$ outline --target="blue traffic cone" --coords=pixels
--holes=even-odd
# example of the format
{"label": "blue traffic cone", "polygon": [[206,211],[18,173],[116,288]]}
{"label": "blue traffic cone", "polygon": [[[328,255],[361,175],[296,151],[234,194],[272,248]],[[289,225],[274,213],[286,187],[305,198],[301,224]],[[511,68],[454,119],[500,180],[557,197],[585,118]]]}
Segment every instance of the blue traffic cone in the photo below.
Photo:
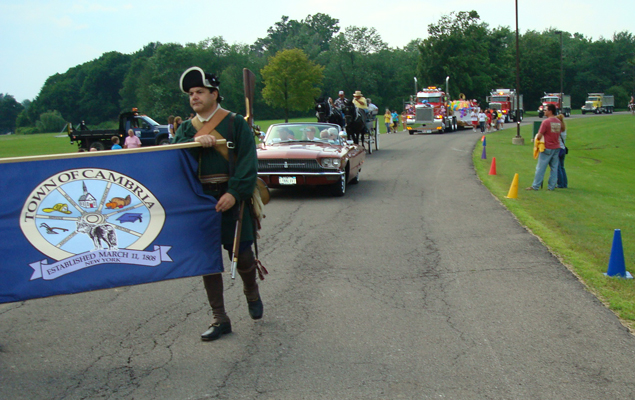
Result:
{"label": "blue traffic cone", "polygon": [[483,148],[481,159],[485,159],[487,158],[486,155],[486,148],[484,145]]}
{"label": "blue traffic cone", "polygon": [[620,229],[615,229],[611,252],[607,271],[605,275],[610,277],[617,276],[622,278],[633,279],[632,275],[625,269],[625,262]]}
{"label": "blue traffic cone", "polygon": [[484,135],[482,140],[483,144],[483,147],[487,146],[486,145],[486,139]]}

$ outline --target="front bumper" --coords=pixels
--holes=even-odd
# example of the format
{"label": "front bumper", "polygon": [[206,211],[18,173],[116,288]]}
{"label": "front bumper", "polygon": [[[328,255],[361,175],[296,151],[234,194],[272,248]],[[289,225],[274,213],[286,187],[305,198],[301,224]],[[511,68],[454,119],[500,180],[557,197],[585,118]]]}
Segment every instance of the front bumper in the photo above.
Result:
{"label": "front bumper", "polygon": [[291,171],[287,172],[258,172],[258,176],[264,180],[269,187],[311,186],[320,185],[328,185],[336,183],[340,181],[342,175],[346,175],[344,171],[338,171],[318,173],[295,172]]}

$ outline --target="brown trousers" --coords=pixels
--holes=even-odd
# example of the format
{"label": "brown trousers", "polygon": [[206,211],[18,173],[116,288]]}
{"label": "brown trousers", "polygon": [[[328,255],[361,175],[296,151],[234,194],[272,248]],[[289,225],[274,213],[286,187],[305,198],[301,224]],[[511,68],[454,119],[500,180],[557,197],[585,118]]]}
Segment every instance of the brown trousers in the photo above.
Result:
{"label": "brown trousers", "polygon": [[[248,302],[258,300],[259,296],[258,285],[256,278],[256,273],[255,258],[252,249],[248,249],[239,254],[237,262],[237,271],[243,282],[243,290]],[[221,273],[202,276],[203,280],[210,306],[211,306],[215,322],[218,323],[228,322],[229,318],[225,312],[223,286],[223,278]],[[228,251],[231,259],[231,251]]]}

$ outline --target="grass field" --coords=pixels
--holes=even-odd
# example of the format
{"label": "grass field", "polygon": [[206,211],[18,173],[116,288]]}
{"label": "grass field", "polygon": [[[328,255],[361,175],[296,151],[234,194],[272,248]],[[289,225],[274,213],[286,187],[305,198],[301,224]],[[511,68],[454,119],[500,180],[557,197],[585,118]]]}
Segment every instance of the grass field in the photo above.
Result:
{"label": "grass field", "polygon": [[[0,136],[0,158],[13,157],[70,153],[77,152],[77,143],[71,145],[69,136],[58,133],[47,133],[43,134],[23,135],[4,135]],[[271,124],[284,122],[284,120],[262,120],[254,123],[259,126],[264,134]],[[316,122],[315,116],[311,118],[299,118],[290,120],[290,122]]]}
{"label": "grass field", "polygon": [[[507,129],[486,135],[486,159],[482,160],[482,143],[478,143],[472,156],[477,173],[484,184],[517,218],[544,242],[579,278],[633,330],[635,330],[635,280],[608,278],[602,274],[607,271],[615,228],[621,230],[627,272],[635,273],[635,211],[633,207],[635,196],[635,135],[635,117],[628,115],[611,115],[572,120],[567,118],[567,146],[569,150],[565,163],[570,188],[547,191],[546,187],[549,171],[545,177],[544,190],[526,192],[524,188],[530,186],[534,176],[536,161],[533,157],[532,126],[522,126],[521,133],[525,140],[525,146],[512,145],[512,137],[516,135],[515,126],[508,124]],[[508,199],[504,196],[508,194],[515,173],[519,174],[518,199]],[[492,160],[495,156],[497,175],[489,175]]]}

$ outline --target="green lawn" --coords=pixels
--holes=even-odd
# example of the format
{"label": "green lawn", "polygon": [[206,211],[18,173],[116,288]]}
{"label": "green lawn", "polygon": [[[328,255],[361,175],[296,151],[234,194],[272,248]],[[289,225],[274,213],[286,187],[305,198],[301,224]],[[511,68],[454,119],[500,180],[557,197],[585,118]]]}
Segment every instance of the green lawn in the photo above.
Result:
{"label": "green lawn", "polygon": [[[4,135],[0,136],[0,158],[15,157],[69,153],[77,152],[77,143],[71,145],[69,136],[58,133],[47,133],[43,134],[21,135]],[[259,126],[264,134],[271,124],[284,122],[284,120],[262,120],[254,123]],[[315,117],[291,119],[289,122],[313,122],[317,121]]]}
{"label": "green lawn", "polygon": [[[621,229],[627,271],[635,275],[635,211],[632,206],[635,195],[635,158],[631,156],[635,151],[635,117],[628,115],[613,115],[573,120],[567,119],[567,146],[569,150],[565,163],[569,184],[569,189],[557,189],[552,192],[546,190],[547,172],[543,191],[524,191],[533,181],[536,161],[533,157],[532,126],[522,126],[521,133],[525,140],[525,146],[513,145],[512,139],[516,134],[515,126],[508,124],[504,130],[486,135],[486,160],[482,160],[482,143],[478,143],[472,156],[477,173],[484,184],[517,218],[544,242],[587,286],[594,293],[623,319],[631,328],[635,328],[635,281],[631,280],[605,277],[615,229]],[[508,199],[504,196],[508,194],[515,173],[519,173],[518,199]],[[495,156],[497,175],[489,175],[492,160]]]}
{"label": "green lawn", "polygon": [[77,144],[70,145],[70,139],[66,134],[61,137],[56,137],[63,135],[59,133],[47,133],[45,134],[19,135],[4,135],[0,136],[0,158],[55,154],[77,152]]}

